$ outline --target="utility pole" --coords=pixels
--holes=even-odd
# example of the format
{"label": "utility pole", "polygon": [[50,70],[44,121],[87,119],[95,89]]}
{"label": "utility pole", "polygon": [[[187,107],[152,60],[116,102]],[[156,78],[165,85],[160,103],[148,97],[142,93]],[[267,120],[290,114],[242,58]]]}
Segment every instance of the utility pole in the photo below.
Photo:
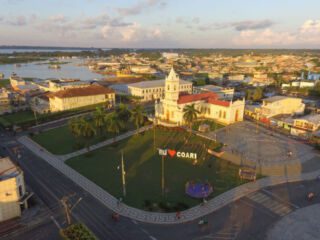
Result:
{"label": "utility pole", "polygon": [[70,225],[72,221],[71,216],[72,211],[75,207],[82,199],[82,197],[81,197],[72,205],[69,203],[68,202],[70,197],[74,196],[72,195],[70,196],[65,196],[60,200],[64,208],[65,213],[66,217],[66,221],[68,225]]}
{"label": "utility pole", "polygon": [[162,162],[161,160],[162,164],[161,162],[162,168],[161,166],[162,171],[161,178],[161,182],[162,194],[164,197],[165,189],[165,185],[164,170],[164,162],[165,156],[162,156]]}
{"label": "utility pole", "polygon": [[122,180],[123,194],[124,198],[126,195],[126,188],[125,173],[126,175],[124,164],[123,153],[123,149],[121,152],[122,157],[121,158],[121,170]]}

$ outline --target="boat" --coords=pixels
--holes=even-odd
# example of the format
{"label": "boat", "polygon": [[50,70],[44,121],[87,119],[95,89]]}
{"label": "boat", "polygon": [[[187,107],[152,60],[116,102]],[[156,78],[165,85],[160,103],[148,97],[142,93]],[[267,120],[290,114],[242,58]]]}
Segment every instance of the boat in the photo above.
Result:
{"label": "boat", "polygon": [[61,69],[61,66],[56,64],[52,65],[49,65],[48,68],[51,69]]}

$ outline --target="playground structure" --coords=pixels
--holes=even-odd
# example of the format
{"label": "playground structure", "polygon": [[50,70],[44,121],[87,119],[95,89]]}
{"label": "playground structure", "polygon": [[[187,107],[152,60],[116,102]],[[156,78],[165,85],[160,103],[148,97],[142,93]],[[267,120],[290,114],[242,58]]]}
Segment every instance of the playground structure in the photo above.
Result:
{"label": "playground structure", "polygon": [[190,181],[186,183],[185,190],[187,195],[193,198],[202,199],[206,198],[210,195],[211,195],[213,191],[213,187],[208,182],[204,183],[198,182],[198,183],[191,181]]}

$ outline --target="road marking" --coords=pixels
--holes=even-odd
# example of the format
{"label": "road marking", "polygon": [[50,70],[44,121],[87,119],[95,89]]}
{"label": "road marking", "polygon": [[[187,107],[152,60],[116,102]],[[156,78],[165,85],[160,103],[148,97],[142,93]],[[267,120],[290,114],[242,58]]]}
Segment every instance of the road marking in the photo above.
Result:
{"label": "road marking", "polygon": [[136,225],[138,225],[138,222],[136,220],[132,219],[131,221]]}
{"label": "road marking", "polygon": [[253,201],[263,206],[271,211],[276,214],[280,216],[284,216],[288,214],[293,211],[289,206],[281,201],[281,202],[274,199],[264,193],[259,192],[255,192],[255,193],[249,195],[248,198]]}
{"label": "road marking", "polygon": [[149,237],[151,240],[156,240],[158,239],[152,236],[150,234]]}
{"label": "road marking", "polygon": [[284,200],[278,196],[274,194],[266,189],[262,189],[261,191],[262,191],[273,197],[281,202],[289,205],[297,209],[301,208],[300,207],[288,201]]}
{"label": "road marking", "polygon": [[61,230],[62,229],[60,225],[57,221],[52,215],[51,217],[50,217],[59,230]]}

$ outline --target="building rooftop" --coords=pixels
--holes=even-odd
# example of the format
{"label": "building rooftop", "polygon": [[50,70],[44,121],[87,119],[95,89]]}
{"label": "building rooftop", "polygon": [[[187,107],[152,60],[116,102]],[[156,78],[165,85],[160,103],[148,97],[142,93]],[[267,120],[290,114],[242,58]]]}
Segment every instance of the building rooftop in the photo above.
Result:
{"label": "building rooftop", "polygon": [[309,122],[311,122],[317,125],[319,125],[320,123],[320,114],[310,114],[302,117],[300,117],[295,120],[305,120]]}
{"label": "building rooftop", "polygon": [[0,158],[0,181],[11,178],[16,176],[20,173],[20,169],[11,161],[9,157],[5,157],[7,158]]}
{"label": "building rooftop", "polygon": [[284,96],[274,96],[272,97],[271,97],[263,99],[263,101],[270,103],[271,103],[285,99],[299,99],[297,98],[290,97]]}
{"label": "building rooftop", "polygon": [[[154,80],[150,81],[145,81],[129,84],[128,83],[128,87],[143,88],[147,88],[164,87],[165,85],[165,80]],[[187,84],[192,84],[192,83],[187,81],[181,80],[178,82],[182,85]]]}
{"label": "building rooftop", "polygon": [[88,87],[76,88],[68,89],[59,91],[54,93],[51,93],[47,96],[49,96],[49,98],[55,97],[60,98],[68,98],[84,96],[88,96],[105,94],[114,93],[114,92],[112,89],[96,85],[92,85]]}

